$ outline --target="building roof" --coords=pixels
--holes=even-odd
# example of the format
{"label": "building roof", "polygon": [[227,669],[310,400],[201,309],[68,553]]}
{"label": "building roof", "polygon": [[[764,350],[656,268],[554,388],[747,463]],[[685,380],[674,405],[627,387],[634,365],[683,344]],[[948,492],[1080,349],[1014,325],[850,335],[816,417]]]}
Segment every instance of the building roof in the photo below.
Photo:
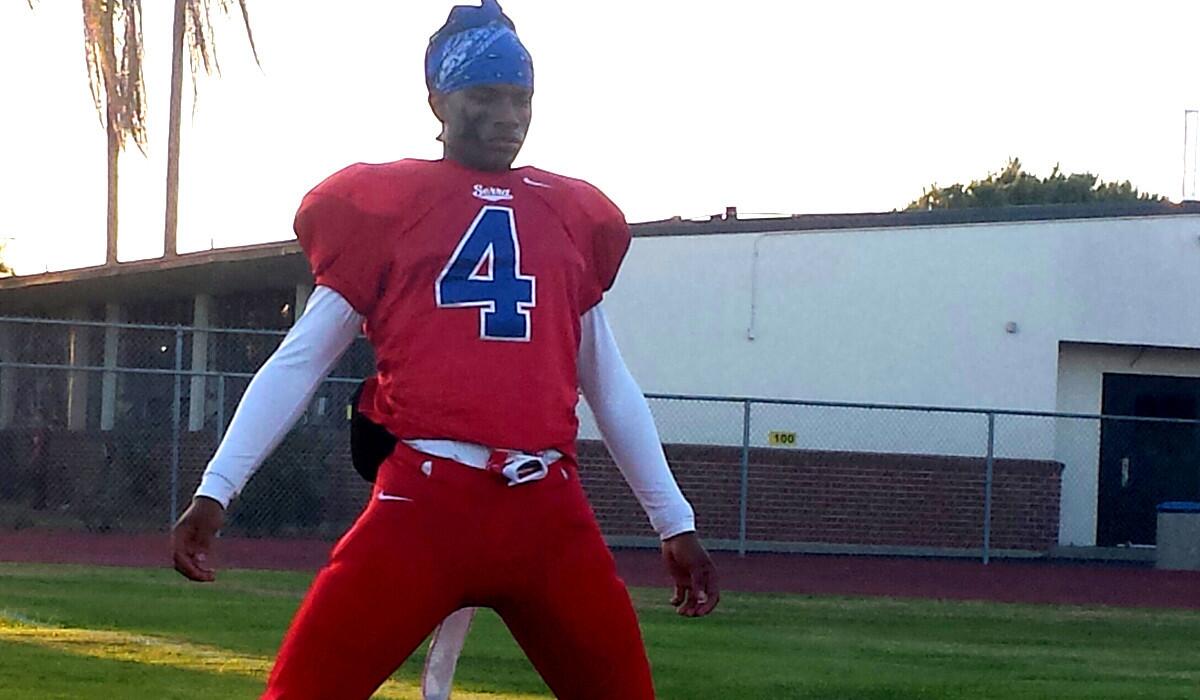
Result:
{"label": "building roof", "polygon": [[[0,279],[0,314],[59,311],[75,306],[202,294],[222,294],[255,289],[284,289],[312,281],[308,266],[296,241],[285,241],[214,250],[163,258]],[[1087,219],[1200,215],[1200,201],[1187,201],[1180,204],[1149,202],[1072,205],[1039,205],[996,208],[848,214],[810,214],[765,218],[739,218],[735,209],[703,220],[673,219],[632,224],[634,237],[688,236],[791,231],[819,231]]]}
{"label": "building roof", "polygon": [[0,314],[54,311],[106,302],[125,302],[199,294],[222,294],[245,290],[287,288],[311,280],[307,263],[297,243],[291,241],[270,243],[185,254],[174,257],[136,261],[110,266],[99,266],[0,279]]}
{"label": "building roof", "polygon": [[892,228],[922,226],[948,226],[970,224],[1073,220],[1082,219],[1200,215],[1200,201],[1186,201],[1179,204],[1154,202],[1130,202],[1009,206],[997,208],[979,208],[837,214],[809,214],[764,218],[738,218],[734,209],[728,210],[725,216],[716,215],[707,219],[691,220],[676,218],[633,225],[634,236],[666,236],[769,232],[774,231],[822,231],[848,229]]}

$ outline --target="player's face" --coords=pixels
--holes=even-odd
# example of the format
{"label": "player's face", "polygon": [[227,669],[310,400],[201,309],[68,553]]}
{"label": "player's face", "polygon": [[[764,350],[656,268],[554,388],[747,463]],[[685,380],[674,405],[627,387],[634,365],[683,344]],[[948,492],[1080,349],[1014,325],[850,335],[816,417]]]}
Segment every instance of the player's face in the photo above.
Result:
{"label": "player's face", "polygon": [[443,95],[431,95],[431,105],[444,126],[443,137],[447,157],[474,168],[482,170],[505,170],[509,168],[523,145],[531,120],[532,91],[516,86],[499,84],[475,86]]}

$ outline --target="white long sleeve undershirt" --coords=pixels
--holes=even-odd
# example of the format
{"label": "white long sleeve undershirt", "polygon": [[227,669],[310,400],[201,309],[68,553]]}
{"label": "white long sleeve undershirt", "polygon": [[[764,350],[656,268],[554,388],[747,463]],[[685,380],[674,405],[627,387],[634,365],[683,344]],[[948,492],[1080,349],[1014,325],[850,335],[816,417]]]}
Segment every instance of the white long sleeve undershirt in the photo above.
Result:
{"label": "white long sleeve undershirt", "polygon": [[602,308],[598,305],[583,315],[578,367],[580,387],[594,416],[604,442],[623,476],[649,518],[654,529],[664,540],[679,534],[695,530],[694,511],[679,488],[667,463],[656,426],[644,395],[624,362]]}
{"label": "white long sleeve undershirt", "polygon": [[[195,495],[211,498],[226,506],[243,488],[263,461],[270,455],[302,415],[316,389],[361,330],[363,319],[339,293],[327,287],[317,286],[310,298],[304,313],[250,383],[222,441],[206,469]],[[596,306],[582,317],[582,334],[579,358],[579,382],[611,455],[659,535],[664,539],[695,529],[693,511],[676,484],[665,459],[656,428],[643,394],[625,365],[600,306]]]}

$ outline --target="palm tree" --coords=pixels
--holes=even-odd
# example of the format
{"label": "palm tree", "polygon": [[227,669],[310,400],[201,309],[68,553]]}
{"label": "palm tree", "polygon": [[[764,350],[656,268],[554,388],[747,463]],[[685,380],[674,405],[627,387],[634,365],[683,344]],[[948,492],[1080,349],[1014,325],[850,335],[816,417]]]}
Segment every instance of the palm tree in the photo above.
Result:
{"label": "palm tree", "polygon": [[[141,0],[82,0],[85,57],[94,104],[107,136],[107,185],[106,264],[117,263],[118,199],[118,160],[128,141],[132,140],[145,156],[146,150],[146,93],[142,67]],[[177,211],[181,65],[184,46],[188,47],[194,91],[197,72],[218,70],[211,18],[213,6],[226,13],[232,12],[233,0],[176,0],[174,30],[174,59],[167,185],[167,255],[175,254],[175,224]],[[256,62],[258,58],[250,27],[245,0],[237,0]],[[32,10],[35,0],[26,0]]]}
{"label": "palm tree", "polygon": [[[198,72],[202,69],[209,76],[215,70],[219,73],[211,21],[211,11],[214,1],[225,14],[231,13],[232,0],[175,0],[173,58],[167,169],[164,244],[164,256],[177,256],[178,206],[183,54],[185,43],[189,51],[189,62],[193,87],[193,97],[196,93]],[[261,67],[249,19],[245,0],[236,0],[255,61]]]}
{"label": "palm tree", "polygon": [[107,135],[107,185],[106,264],[115,264],[117,260],[118,202],[118,156],[131,138],[144,156],[147,138],[145,116],[145,88],[142,70],[141,0],[83,0],[83,11],[85,59],[95,108]]}

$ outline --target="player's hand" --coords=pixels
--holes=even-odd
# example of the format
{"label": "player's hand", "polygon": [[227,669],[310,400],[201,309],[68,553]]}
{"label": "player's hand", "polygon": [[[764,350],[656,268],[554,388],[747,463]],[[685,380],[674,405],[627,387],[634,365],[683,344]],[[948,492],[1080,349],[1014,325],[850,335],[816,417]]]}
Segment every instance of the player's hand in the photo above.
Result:
{"label": "player's hand", "polygon": [[664,562],[675,583],[671,603],[680,615],[690,617],[699,617],[709,614],[717,606],[719,599],[718,579],[715,565],[694,531],[674,536],[663,542],[662,549]]}
{"label": "player's hand", "polygon": [[212,550],[213,541],[224,520],[224,509],[216,500],[197,495],[175,525],[171,537],[175,570],[192,581],[209,582],[215,580],[215,572],[207,563],[208,557]]}

